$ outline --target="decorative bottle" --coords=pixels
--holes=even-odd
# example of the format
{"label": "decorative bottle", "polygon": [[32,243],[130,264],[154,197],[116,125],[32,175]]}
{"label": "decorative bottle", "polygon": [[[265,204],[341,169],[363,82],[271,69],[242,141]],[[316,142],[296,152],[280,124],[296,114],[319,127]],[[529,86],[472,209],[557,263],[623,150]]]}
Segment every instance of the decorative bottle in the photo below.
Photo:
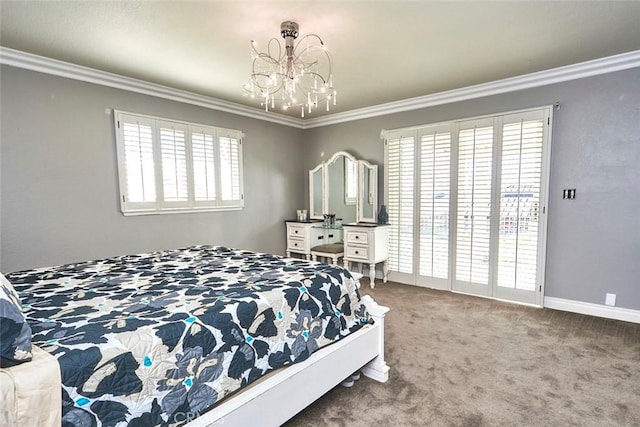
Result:
{"label": "decorative bottle", "polygon": [[383,225],[388,224],[388,214],[385,205],[381,205],[378,215],[378,224]]}

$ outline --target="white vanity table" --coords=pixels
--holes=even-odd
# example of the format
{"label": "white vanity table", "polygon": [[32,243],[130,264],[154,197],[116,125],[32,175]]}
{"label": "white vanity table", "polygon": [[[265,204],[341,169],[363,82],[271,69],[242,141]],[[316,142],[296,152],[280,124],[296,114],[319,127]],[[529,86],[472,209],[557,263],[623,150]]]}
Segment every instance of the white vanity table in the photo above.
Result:
{"label": "white vanity table", "polygon": [[287,245],[286,254],[288,258],[293,253],[302,254],[307,260],[311,260],[311,248],[320,245],[341,242],[343,238],[341,229],[333,228],[323,228],[323,221],[304,221],[286,220],[287,234]]}
{"label": "white vanity table", "polygon": [[388,267],[388,249],[389,229],[389,225],[361,224],[344,224],[344,265],[347,270],[350,270],[350,263],[355,262],[365,264],[369,266],[369,275],[371,288],[375,288],[376,266],[377,263],[383,263],[383,282],[387,283]]}
{"label": "white vanity table", "polygon": [[[387,282],[389,225],[377,225],[377,166],[356,158],[347,152],[341,151],[335,153],[326,161],[309,171],[310,222],[287,221],[287,257],[294,253],[305,255],[305,259],[311,259],[312,248],[325,244],[343,242],[344,265],[348,270],[354,263],[369,266],[370,286],[375,287],[376,264],[383,263],[383,281]],[[342,229],[323,228],[323,214],[334,214],[342,220]]]}

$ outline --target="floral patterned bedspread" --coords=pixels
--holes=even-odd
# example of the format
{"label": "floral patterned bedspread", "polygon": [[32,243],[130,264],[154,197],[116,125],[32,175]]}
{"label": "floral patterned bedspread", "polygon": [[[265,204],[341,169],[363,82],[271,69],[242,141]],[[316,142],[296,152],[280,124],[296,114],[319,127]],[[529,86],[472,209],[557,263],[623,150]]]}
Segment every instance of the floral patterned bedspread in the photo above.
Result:
{"label": "floral patterned bedspread", "polygon": [[196,246],[182,249],[127,256],[13,273],[7,276],[20,294],[27,319],[33,330],[33,342],[56,356],[61,368],[63,388],[63,426],[133,426],[182,425],[230,394],[276,368],[304,360],[314,351],[342,338],[371,320],[361,302],[355,282],[346,270],[334,266],[272,255],[212,246]]}

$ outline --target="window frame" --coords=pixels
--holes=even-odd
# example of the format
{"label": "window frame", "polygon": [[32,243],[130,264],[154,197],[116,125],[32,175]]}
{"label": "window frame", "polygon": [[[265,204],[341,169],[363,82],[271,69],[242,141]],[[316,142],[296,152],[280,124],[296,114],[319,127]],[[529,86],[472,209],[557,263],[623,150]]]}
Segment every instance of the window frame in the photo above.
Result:
{"label": "window frame", "polygon": [[[114,121],[119,189],[120,210],[124,216],[225,211],[244,209],[243,162],[243,145],[244,133],[238,130],[224,128],[170,119],[143,114],[114,110]],[[130,201],[128,197],[128,181],[124,131],[126,123],[135,123],[151,127],[153,169],[155,188],[155,201]],[[186,160],[187,200],[183,201],[166,201],[164,197],[164,184],[161,131],[167,127],[184,131],[184,153]],[[214,164],[215,200],[196,200],[193,149],[193,135],[198,133],[213,136],[214,146]],[[233,172],[237,171],[237,178],[232,181],[232,186],[237,190],[237,199],[223,200],[220,176],[220,147],[222,138],[229,138],[236,142],[231,167]]]}
{"label": "window frame", "polygon": [[[486,286],[488,290],[485,296],[503,299],[526,304],[541,305],[545,287],[545,270],[547,231],[547,211],[550,189],[549,185],[550,155],[552,143],[553,105],[538,107],[459,119],[398,129],[382,130],[381,137],[384,141],[384,200],[391,217],[393,197],[390,193],[390,185],[396,177],[390,176],[390,160],[396,153],[390,154],[390,143],[403,138],[418,137],[425,132],[440,128],[451,132],[450,164],[448,278],[443,279],[421,274],[419,263],[420,256],[419,227],[420,223],[416,220],[421,212],[419,207],[422,176],[416,170],[421,159],[416,149],[413,161],[415,167],[413,182],[418,184],[418,189],[413,188],[413,223],[410,250],[413,257],[411,261],[413,267],[407,272],[399,272],[400,268],[392,263],[391,249],[400,252],[403,248],[393,247],[392,239],[399,243],[401,236],[390,236],[389,280],[446,290],[471,293],[481,295],[476,291],[461,287],[465,282],[460,280],[457,270],[458,250],[458,222],[459,202],[460,134],[469,124],[477,126],[491,123],[493,127],[491,186],[489,254],[489,282]],[[499,256],[500,209],[503,192],[501,188],[504,135],[505,125],[512,124],[514,119],[541,122],[542,145],[540,157],[539,189],[536,216],[539,226],[537,238],[536,282],[532,290],[521,291],[522,287],[515,286],[514,290],[502,285],[498,286],[497,275],[500,260]],[[395,231],[391,221],[390,235]]]}

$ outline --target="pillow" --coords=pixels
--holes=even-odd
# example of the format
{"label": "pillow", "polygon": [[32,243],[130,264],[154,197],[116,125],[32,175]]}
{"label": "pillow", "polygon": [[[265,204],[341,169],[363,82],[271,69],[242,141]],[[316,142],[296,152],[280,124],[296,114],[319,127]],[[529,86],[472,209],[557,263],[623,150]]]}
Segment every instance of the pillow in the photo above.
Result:
{"label": "pillow", "polygon": [[0,272],[0,367],[7,367],[15,365],[32,360],[31,347],[31,342],[32,332],[21,309],[21,303],[17,293],[9,281]]}

